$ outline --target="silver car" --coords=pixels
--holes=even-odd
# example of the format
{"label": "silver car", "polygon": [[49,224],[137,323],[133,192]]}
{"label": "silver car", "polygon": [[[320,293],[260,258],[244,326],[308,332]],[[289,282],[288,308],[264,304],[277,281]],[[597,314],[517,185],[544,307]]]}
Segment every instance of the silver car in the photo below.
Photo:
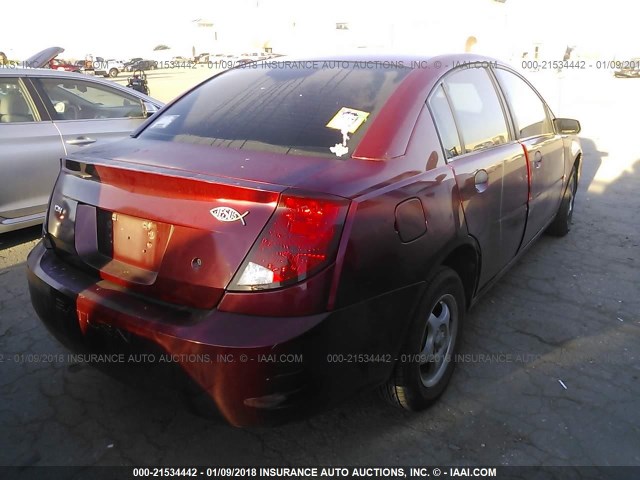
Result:
{"label": "silver car", "polygon": [[50,194],[60,167],[60,158],[85,147],[124,138],[161,107],[162,103],[141,93],[109,81],[74,73],[29,67],[44,65],[62,51],[58,47],[41,52],[24,63],[30,68],[15,68],[11,65],[0,69],[0,234],[6,232],[42,223]]}

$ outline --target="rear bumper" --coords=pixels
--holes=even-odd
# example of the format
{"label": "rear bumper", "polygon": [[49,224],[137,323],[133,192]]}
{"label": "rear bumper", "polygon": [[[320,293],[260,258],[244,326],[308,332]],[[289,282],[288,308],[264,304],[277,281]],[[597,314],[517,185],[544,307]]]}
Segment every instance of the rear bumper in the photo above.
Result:
{"label": "rear bumper", "polygon": [[150,301],[102,280],[94,278],[70,266],[40,243],[28,256],[29,287],[34,308],[49,330],[67,347],[77,352],[101,352],[124,351],[136,354],[150,351],[156,363],[169,363],[184,377],[234,425],[250,425],[279,423],[332,403],[359,389],[381,383],[390,375],[403,339],[410,307],[417,295],[419,285],[397,291],[345,309],[302,317],[261,317],[211,310],[184,309]]}

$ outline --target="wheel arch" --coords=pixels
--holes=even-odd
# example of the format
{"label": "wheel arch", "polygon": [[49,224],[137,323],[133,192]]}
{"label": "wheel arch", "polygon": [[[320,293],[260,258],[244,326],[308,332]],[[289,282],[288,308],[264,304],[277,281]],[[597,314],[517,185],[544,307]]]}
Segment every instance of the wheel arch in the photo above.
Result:
{"label": "wheel arch", "polygon": [[476,291],[478,278],[480,273],[480,255],[477,246],[470,237],[469,241],[458,245],[447,253],[441,264],[450,268],[455,271],[460,278],[464,288],[466,308],[468,309],[470,306]]}
{"label": "wheel arch", "polygon": [[577,183],[579,183],[581,175],[582,167],[582,159],[583,155],[582,151],[579,151],[575,156],[573,162],[572,167],[576,172],[577,176],[576,181],[577,179]]}
{"label": "wheel arch", "polygon": [[575,170],[577,174],[576,180],[579,182],[581,175],[583,160],[583,151],[578,137],[572,136],[571,137],[564,139],[565,147],[565,172],[568,176]]}

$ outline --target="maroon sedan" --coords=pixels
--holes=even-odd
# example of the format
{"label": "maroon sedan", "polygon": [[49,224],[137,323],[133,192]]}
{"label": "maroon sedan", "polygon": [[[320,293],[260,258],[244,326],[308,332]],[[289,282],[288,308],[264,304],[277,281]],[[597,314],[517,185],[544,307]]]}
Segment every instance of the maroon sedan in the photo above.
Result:
{"label": "maroon sedan", "polygon": [[578,121],[556,118],[539,94],[519,73],[489,58],[467,55],[426,58],[350,57],[258,62],[223,72],[197,86],[154,115],[129,139],[65,158],[51,200],[43,239],[28,258],[30,292],[35,309],[49,329],[67,346],[80,352],[152,352],[150,364],[171,363],[231,424],[242,425],[280,421],[325,405],[361,389],[378,386],[390,402],[413,411],[425,408],[443,392],[452,374],[466,311],[545,230],[561,236],[569,231],[582,160]]}

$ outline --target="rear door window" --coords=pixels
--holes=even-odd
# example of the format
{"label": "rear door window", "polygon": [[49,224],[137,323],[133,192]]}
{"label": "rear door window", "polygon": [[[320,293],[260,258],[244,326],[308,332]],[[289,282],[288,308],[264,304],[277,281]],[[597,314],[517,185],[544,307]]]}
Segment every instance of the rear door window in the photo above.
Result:
{"label": "rear door window", "polygon": [[225,72],[189,93],[169,108],[142,132],[141,138],[204,144],[219,147],[266,151],[289,154],[348,158],[355,149],[371,121],[410,70],[398,65],[376,68],[359,67],[349,62],[303,62],[318,64],[317,68],[294,68],[281,61],[254,64]]}
{"label": "rear door window", "polygon": [[447,159],[454,158],[462,153],[461,144],[453,116],[445,93],[442,84],[436,88],[429,101],[429,107],[432,113],[441,142]]}
{"label": "rear door window", "polygon": [[456,71],[446,77],[445,84],[464,145],[465,152],[472,152],[503,144],[509,141],[507,125],[503,110],[495,89],[494,85],[485,68],[464,68]]}
{"label": "rear door window", "polygon": [[547,108],[535,91],[522,79],[516,75],[503,69],[496,69],[496,75],[509,104],[516,127],[519,139],[555,133],[554,132],[552,122],[549,117]]}

